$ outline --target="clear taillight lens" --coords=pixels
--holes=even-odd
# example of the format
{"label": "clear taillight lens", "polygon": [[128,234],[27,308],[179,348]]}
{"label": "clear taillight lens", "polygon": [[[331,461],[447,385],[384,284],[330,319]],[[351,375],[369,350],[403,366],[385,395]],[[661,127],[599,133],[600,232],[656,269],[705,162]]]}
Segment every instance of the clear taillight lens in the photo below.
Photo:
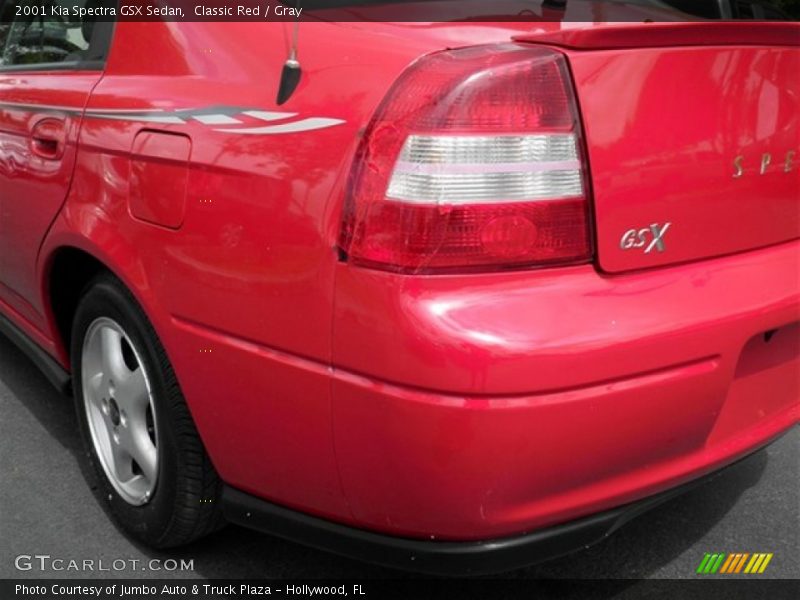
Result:
{"label": "clear taillight lens", "polygon": [[375,115],[360,145],[351,177],[340,244],[348,259],[357,264],[404,272],[504,269],[586,261],[591,255],[589,211],[576,107],[564,58],[551,50],[511,44],[441,52],[421,59],[400,77]]}

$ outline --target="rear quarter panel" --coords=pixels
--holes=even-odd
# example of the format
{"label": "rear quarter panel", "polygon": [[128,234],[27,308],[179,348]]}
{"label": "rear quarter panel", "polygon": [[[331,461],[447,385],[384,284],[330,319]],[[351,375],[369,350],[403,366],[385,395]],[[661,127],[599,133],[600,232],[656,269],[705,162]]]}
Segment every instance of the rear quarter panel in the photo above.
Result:
{"label": "rear quarter panel", "polygon": [[[170,357],[202,437],[220,474],[230,484],[309,511],[343,517],[348,514],[338,484],[331,437],[329,385],[325,377],[331,358],[332,298],[339,196],[359,134],[393,79],[423,48],[420,44],[396,45],[386,52],[367,34],[357,36],[334,25],[303,23],[301,33],[304,76],[294,97],[282,107],[275,106],[279,72],[285,60],[290,30],[281,23],[119,23],[106,73],[89,102],[70,196],[46,243],[39,268],[46,273],[51,256],[62,246],[78,246],[103,261],[126,282],[148,313]],[[160,226],[131,216],[131,152],[136,136],[144,131],[179,134],[192,140],[183,221],[179,227]],[[293,113],[290,122],[312,117],[335,118],[342,123],[324,129],[275,135],[251,135],[235,131],[267,124],[240,114],[247,109]],[[141,116],[121,119],[120,112],[208,109],[213,114],[239,115],[240,124],[225,132],[209,121],[187,118],[174,123],[152,122]]]}

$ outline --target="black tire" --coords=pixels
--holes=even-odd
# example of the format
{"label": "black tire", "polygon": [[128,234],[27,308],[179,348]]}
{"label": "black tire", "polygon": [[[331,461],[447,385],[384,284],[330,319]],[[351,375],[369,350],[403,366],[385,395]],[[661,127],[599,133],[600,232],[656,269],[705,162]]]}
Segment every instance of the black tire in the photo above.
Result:
{"label": "black tire", "polygon": [[[224,523],[219,502],[222,484],[205,450],[190,414],[168,358],[150,322],[127,288],[113,275],[104,273],[93,280],[86,288],[77,308],[73,322],[70,351],[73,368],[73,385],[76,411],[87,457],[98,480],[97,491],[115,520],[127,534],[147,545],[156,548],[174,547],[191,542],[220,528]],[[158,475],[154,489],[144,505],[133,505],[118,493],[105,471],[93,442],[84,401],[82,353],[84,341],[91,324],[102,318],[111,319],[123,329],[145,369],[150,391],[155,423],[153,437],[157,452]]]}

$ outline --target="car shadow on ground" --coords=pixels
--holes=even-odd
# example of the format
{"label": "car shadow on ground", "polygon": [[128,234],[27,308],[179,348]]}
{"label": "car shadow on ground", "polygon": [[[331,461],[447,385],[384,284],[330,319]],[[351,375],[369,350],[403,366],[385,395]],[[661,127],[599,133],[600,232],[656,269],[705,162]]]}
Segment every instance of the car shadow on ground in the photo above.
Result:
{"label": "car shadow on ground", "polygon": [[[731,509],[744,491],[758,483],[764,472],[768,459],[767,452],[759,452],[728,469],[717,477],[631,521],[607,539],[587,549],[534,566],[504,574],[502,578],[557,579],[645,579],[664,565],[673,561],[705,536]],[[215,534],[185,547],[167,552],[154,551],[133,542],[126,542],[145,557],[194,560],[194,575],[206,578],[350,578],[359,580],[415,577],[414,574],[371,565],[313,549],[235,526],[229,526]],[[75,457],[85,481],[95,487],[94,475],[87,467],[71,398],[60,396],[40,373],[8,340],[0,335],[0,380],[36,420],[44,431]],[[96,496],[92,513],[106,510]],[[117,576],[142,577],[141,573],[122,574]],[[619,582],[620,590],[631,583]],[[75,554],[80,555],[81,549],[75,547]],[[76,481],[76,485],[85,485],[84,481]],[[46,537],[41,544],[46,547]]]}

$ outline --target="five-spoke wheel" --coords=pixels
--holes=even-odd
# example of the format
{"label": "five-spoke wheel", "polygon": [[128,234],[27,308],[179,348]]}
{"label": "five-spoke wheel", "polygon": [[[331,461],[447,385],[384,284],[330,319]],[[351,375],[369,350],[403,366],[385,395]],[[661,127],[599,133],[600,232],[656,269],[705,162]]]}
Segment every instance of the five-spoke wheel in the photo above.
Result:
{"label": "five-spoke wheel", "polygon": [[110,318],[100,317],[91,324],[85,335],[82,354],[82,380],[83,398],[92,440],[103,469],[117,492],[130,504],[141,505],[149,501],[157,483],[159,466],[155,408],[147,374],[139,353],[121,326]]}
{"label": "five-spoke wheel", "polygon": [[88,458],[97,477],[97,485],[93,485],[115,519],[128,534],[153,547],[164,548],[185,544],[217,529],[225,523],[219,502],[222,485],[201,440],[166,352],[149,318],[127,287],[110,273],[102,272],[85,288],[75,312],[70,341],[76,411]]}

